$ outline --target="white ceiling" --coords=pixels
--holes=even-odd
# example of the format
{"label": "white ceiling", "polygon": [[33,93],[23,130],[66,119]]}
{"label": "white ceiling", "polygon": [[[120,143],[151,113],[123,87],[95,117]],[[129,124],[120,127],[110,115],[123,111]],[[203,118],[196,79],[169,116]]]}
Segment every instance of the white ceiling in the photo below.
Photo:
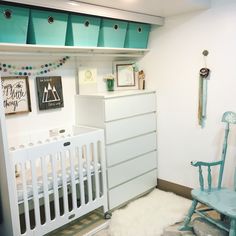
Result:
{"label": "white ceiling", "polygon": [[84,14],[94,15],[98,16],[124,20],[140,22],[153,24],[160,25],[164,25],[164,18],[170,16],[176,15],[192,11],[206,9],[210,7],[210,0],[112,0],[114,1],[108,0],[39,0],[2,0],[5,2],[19,3],[21,4],[32,5],[54,9],[63,10],[71,12],[76,12]]}
{"label": "white ceiling", "polygon": [[112,0],[114,1],[106,0],[71,0],[73,1],[80,2],[89,3],[97,5],[109,7],[118,9],[130,11],[147,14],[156,16],[160,16],[165,17],[175,15],[192,11],[205,9],[210,7],[210,0]]}

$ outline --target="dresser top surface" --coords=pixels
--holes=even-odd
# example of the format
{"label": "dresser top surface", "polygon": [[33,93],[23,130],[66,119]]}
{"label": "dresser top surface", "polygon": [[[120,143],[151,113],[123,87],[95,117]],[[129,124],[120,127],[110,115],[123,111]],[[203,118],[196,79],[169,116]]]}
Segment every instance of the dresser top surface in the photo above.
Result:
{"label": "dresser top surface", "polygon": [[87,94],[81,94],[76,96],[79,96],[84,97],[97,98],[106,99],[120,97],[126,96],[139,95],[154,93],[156,92],[153,90],[119,90],[121,91],[116,91],[102,92]]}

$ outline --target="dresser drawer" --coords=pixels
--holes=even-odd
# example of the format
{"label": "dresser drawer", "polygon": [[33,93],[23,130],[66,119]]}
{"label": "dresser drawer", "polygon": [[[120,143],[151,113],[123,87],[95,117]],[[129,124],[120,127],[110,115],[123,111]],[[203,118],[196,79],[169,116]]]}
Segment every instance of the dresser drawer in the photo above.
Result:
{"label": "dresser drawer", "polygon": [[156,124],[155,113],[149,113],[151,114],[147,114],[133,117],[125,119],[109,122],[106,123],[106,142],[107,144],[112,143],[126,139],[130,138],[147,133],[151,132],[156,130]]}
{"label": "dresser drawer", "polygon": [[155,93],[150,93],[148,94],[134,95],[132,96],[118,97],[110,99],[105,99],[105,121],[115,120],[141,114],[146,114],[144,113],[152,112],[156,110],[156,100]]}
{"label": "dresser drawer", "polygon": [[157,182],[157,180],[156,169],[152,171],[147,173],[139,177],[117,187],[109,191],[109,209],[112,209],[137,196],[147,191],[156,186]]}
{"label": "dresser drawer", "polygon": [[108,169],[108,188],[111,188],[116,186],[127,181],[143,174],[144,173],[154,169],[157,167],[156,158],[156,151],[149,153],[139,157],[131,160],[112,167]]}
{"label": "dresser drawer", "polygon": [[121,162],[126,161],[137,156],[142,155],[151,151],[156,150],[156,132],[155,132],[140,136],[113,144],[107,145],[106,153],[107,161],[107,166],[109,167],[113,165],[115,165]]}

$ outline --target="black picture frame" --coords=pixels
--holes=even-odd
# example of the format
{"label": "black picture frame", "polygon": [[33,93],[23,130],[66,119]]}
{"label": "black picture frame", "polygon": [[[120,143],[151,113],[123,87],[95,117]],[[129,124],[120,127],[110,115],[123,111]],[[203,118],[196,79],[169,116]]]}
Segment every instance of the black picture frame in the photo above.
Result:
{"label": "black picture frame", "polygon": [[63,92],[61,76],[45,76],[43,77],[36,77],[37,90],[38,96],[38,102],[39,110],[43,110],[54,109],[64,107]]}

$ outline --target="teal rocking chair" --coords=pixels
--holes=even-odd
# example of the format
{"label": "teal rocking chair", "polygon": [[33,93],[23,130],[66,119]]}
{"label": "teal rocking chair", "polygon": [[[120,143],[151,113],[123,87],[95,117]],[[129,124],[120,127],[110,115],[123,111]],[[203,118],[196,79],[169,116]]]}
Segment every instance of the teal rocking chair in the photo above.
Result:
{"label": "teal rocking chair", "polygon": [[[230,127],[231,124],[236,124],[236,113],[232,112],[225,112],[222,118],[222,122],[226,123],[225,133],[222,153],[222,157],[220,161],[213,162],[209,162],[211,163],[199,161],[195,162],[191,162],[191,166],[198,167],[199,175],[200,189],[193,189],[191,193],[193,199],[192,204],[182,226],[181,226],[180,230],[192,230],[190,224],[193,213],[195,213],[203,217],[210,222],[216,225],[220,228],[228,232],[229,232],[229,236],[236,236],[236,193],[235,189],[229,189],[221,187],[225,161],[227,149],[227,144]],[[211,167],[216,167],[217,165],[219,168],[219,174],[217,186],[213,188],[212,186],[212,182]],[[212,210],[217,211],[220,215],[222,219],[226,218],[229,219],[229,227],[224,221],[216,220],[206,213]],[[202,172],[203,168],[207,168],[207,174],[206,189],[204,183],[204,178]],[[195,209],[198,203],[204,204],[208,208],[200,209]]]}

